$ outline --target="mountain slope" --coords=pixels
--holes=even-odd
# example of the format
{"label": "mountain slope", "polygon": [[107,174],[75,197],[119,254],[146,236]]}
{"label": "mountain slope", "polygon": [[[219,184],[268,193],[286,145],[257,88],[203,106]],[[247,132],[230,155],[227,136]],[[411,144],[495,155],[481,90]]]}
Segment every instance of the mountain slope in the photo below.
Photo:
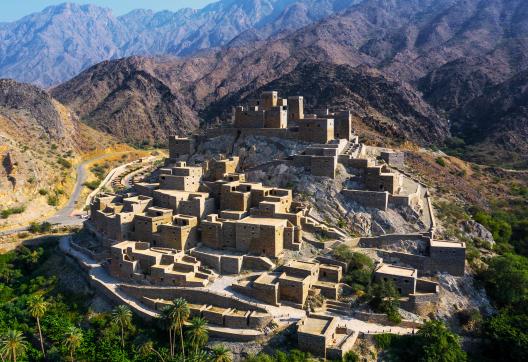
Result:
{"label": "mountain slope", "polygon": [[473,99],[453,114],[454,131],[464,138],[470,149],[477,149],[472,159],[480,162],[491,159],[498,163],[501,161],[506,162],[508,166],[528,167],[528,70],[519,73],[501,84],[485,89],[482,95]]}
{"label": "mountain slope", "polygon": [[[293,32],[263,40],[254,32],[246,32],[238,37],[254,40],[246,45],[243,39],[235,39],[231,47],[204,53],[185,59],[159,58],[141,59],[141,68],[166,85],[174,95],[206,121],[216,117],[209,105],[229,103],[230,93],[251,92],[293,72],[300,63],[324,63],[375,68],[379,70],[385,79],[399,84],[399,92],[413,88],[423,92],[425,100],[431,103],[444,118],[452,118],[470,102],[484,94],[486,89],[502,83],[528,67],[527,39],[528,31],[528,3],[520,0],[366,0],[337,14]],[[82,95],[92,87],[94,67],[53,91],[56,96],[74,109],[92,100]],[[409,104],[419,115],[424,108],[418,92],[413,92],[414,96]],[[467,139],[477,147],[466,151],[485,152],[486,143]],[[493,130],[499,138],[505,131],[498,118]],[[100,68],[98,77],[112,78],[111,65],[106,72]],[[403,117],[412,129],[422,123]],[[331,90],[336,79],[328,78],[324,86]],[[447,133],[441,137],[433,137],[439,146]],[[389,118],[389,110],[384,113],[380,104],[379,112]],[[421,142],[426,140],[423,134],[415,140]],[[460,122],[470,121],[466,118],[458,116]],[[305,74],[305,80],[309,80],[311,75]],[[522,134],[521,129],[512,131]],[[334,88],[342,86],[337,82]]]}
{"label": "mountain slope", "polygon": [[[24,206],[30,220],[36,219],[50,212],[54,208],[48,204],[48,197],[60,199],[66,190],[73,182],[74,178],[72,164],[82,153],[106,147],[116,140],[83,124],[65,107],[50,96],[47,92],[33,85],[23,84],[10,80],[0,80],[0,209],[16,206]],[[0,220],[0,228],[8,221]]]}
{"label": "mountain slope", "polygon": [[198,120],[196,115],[184,101],[181,95],[172,91],[161,79],[157,78],[150,67],[150,60],[135,57],[121,60],[101,63],[82,73],[71,81],[58,87],[53,90],[53,96],[76,111],[77,115],[89,125],[95,128],[111,134],[124,141],[140,143],[144,141],[152,143],[163,143],[169,134],[178,134],[183,135],[194,130],[198,127]]}
{"label": "mountain slope", "polygon": [[350,109],[356,118],[356,127],[361,127],[360,132],[374,134],[387,140],[399,142],[409,139],[421,144],[432,144],[445,138],[449,131],[446,120],[436,114],[433,108],[423,101],[413,89],[387,79],[377,70],[366,67],[352,67],[345,65],[335,65],[327,63],[305,63],[299,65],[291,72],[261,87],[256,87],[252,84],[233,94],[209,105],[203,112],[206,119],[208,114],[212,116],[246,101],[251,98],[257,98],[264,90],[277,90],[283,95],[304,95],[306,110],[329,107],[335,110]]}
{"label": "mountain slope", "polygon": [[133,55],[157,55],[162,54],[191,55],[201,50],[225,45],[242,33],[249,30],[255,31],[264,39],[279,32],[298,29],[358,2],[360,0],[310,0],[306,1],[292,0],[222,0],[199,10],[183,9],[176,12],[165,11],[157,12],[138,10],[116,18],[110,10],[91,5],[64,4],[47,8],[39,13],[32,14],[12,23],[0,25],[0,77],[6,77],[47,86],[56,84],[73,76],[90,66],[104,60]]}

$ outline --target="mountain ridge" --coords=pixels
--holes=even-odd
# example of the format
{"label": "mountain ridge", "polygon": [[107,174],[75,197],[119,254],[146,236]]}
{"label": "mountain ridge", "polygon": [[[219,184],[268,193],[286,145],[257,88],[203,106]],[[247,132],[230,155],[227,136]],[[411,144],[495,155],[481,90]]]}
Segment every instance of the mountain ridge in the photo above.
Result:
{"label": "mountain ridge", "polygon": [[[170,54],[180,56],[188,56],[203,50],[226,45],[244,31],[257,30],[264,39],[278,32],[294,30],[345,8],[359,1],[331,0],[310,0],[302,2],[298,0],[248,0],[241,3],[229,0],[220,0],[201,9],[181,9],[175,12],[167,11],[156,12],[139,9],[117,17],[108,9],[89,4],[83,5],[68,3],[47,7],[43,11],[31,14],[11,23],[0,26],[0,76],[45,86],[55,85],[72,77],[88,67],[101,61],[125,56]],[[300,8],[305,9],[300,12],[293,11]]]}

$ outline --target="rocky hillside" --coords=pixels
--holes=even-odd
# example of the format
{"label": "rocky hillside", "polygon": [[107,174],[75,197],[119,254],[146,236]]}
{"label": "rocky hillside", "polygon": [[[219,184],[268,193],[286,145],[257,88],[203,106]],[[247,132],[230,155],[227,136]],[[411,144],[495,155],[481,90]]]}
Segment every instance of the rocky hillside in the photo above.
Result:
{"label": "rocky hillside", "polygon": [[356,117],[355,127],[360,129],[362,135],[373,135],[375,139],[389,139],[400,143],[407,139],[424,144],[431,144],[443,139],[449,134],[449,128],[445,119],[439,116],[434,109],[421,99],[419,95],[412,88],[388,79],[379,71],[366,66],[354,68],[346,65],[337,65],[326,63],[302,63],[291,72],[261,87],[257,87],[252,83],[241,90],[210,104],[203,112],[206,119],[225,110],[229,111],[235,106],[251,98],[257,98],[264,90],[277,90],[284,95],[304,95],[307,110],[318,108],[328,108],[336,110],[350,109]]}
{"label": "rocky hillside", "polygon": [[[82,153],[105,147],[114,142],[112,138],[83,124],[65,107],[54,99],[45,91],[33,85],[23,84],[10,80],[0,80],[0,210],[25,208],[30,221],[47,214],[74,180],[73,165]],[[9,220],[0,220],[0,227]]]}
{"label": "rocky hillside", "polygon": [[[299,64],[312,63],[337,64],[376,70],[391,85],[390,89],[379,87],[371,91],[379,95],[367,101],[382,100],[373,108],[384,117],[375,116],[372,108],[364,112],[362,121],[390,137],[410,137],[412,141],[425,144],[432,139],[440,147],[449,134],[445,126],[448,118],[454,127],[450,130],[472,147],[463,148],[467,157],[488,153],[490,134],[486,132],[473,134],[460,131],[468,128],[463,123],[492,132],[494,139],[507,139],[506,130],[512,135],[522,135],[526,130],[526,120],[521,118],[506,125],[502,117],[487,121],[473,113],[465,115],[465,110],[488,90],[505,82],[527,68],[525,43],[528,36],[528,4],[520,0],[365,0],[341,13],[282,36],[259,41],[257,37],[246,34],[254,42],[205,53],[185,59],[163,58],[133,60],[137,66],[167,86],[180,102],[207,121],[215,117],[216,104],[232,105],[234,101],[233,93],[242,96],[291,74],[290,80],[300,85],[304,82],[310,83],[311,74],[304,72],[303,77],[294,72]],[[125,59],[117,62],[106,63],[90,69],[54,90],[55,96],[91,122],[87,112],[83,112],[84,104],[93,102],[85,96],[99,79],[112,79],[116,64],[129,64],[131,60]],[[314,92],[321,87],[334,92],[335,101],[340,97],[341,81],[335,77],[322,77],[322,73],[313,68],[316,79],[327,83],[306,89]],[[509,159],[508,153],[500,153],[498,158],[482,157],[484,162],[498,162]],[[499,97],[494,104],[502,109],[509,109],[505,97]],[[521,150],[527,142],[518,137],[516,149]],[[111,90],[119,88],[119,83],[108,82]],[[493,128],[479,122],[496,122]],[[427,126],[432,124],[435,129],[432,133]],[[356,102],[349,99],[341,104]],[[424,100],[433,106],[435,110],[425,104]],[[497,148],[504,148],[499,141]]]}
{"label": "rocky hillside", "polygon": [[[72,77],[89,66],[104,60],[133,55],[153,55],[158,54],[191,55],[203,49],[226,45],[241,34],[251,32],[261,39],[283,32],[298,29],[358,2],[360,0],[311,0],[307,1],[291,0],[247,0],[241,1],[221,0],[199,10],[183,9],[176,12],[137,10],[119,17],[114,16],[110,10],[92,5],[80,5],[69,3],[49,7],[41,12],[32,14],[12,23],[0,24],[0,77],[6,77],[47,86],[56,84]],[[237,39],[238,43],[254,39],[246,34]]]}
{"label": "rocky hillside", "polygon": [[111,134],[127,142],[140,143],[146,141],[152,143],[164,143],[168,134],[176,134],[183,135],[194,130],[198,127],[198,120],[196,115],[185,102],[181,94],[170,87],[164,79],[156,76],[151,60],[134,57],[116,61],[103,62],[91,68],[69,82],[58,87],[53,90],[53,95],[63,103],[76,111],[77,115],[89,125],[97,129]]}
{"label": "rocky hillside", "polygon": [[[463,136],[470,148],[476,148],[480,151],[471,156],[476,162],[495,158],[497,163],[504,159],[508,159],[508,165],[515,165],[521,167],[528,167],[528,71],[524,71],[497,85],[486,88],[479,97],[476,97],[459,109],[453,115],[453,120],[457,133]],[[484,154],[479,150],[487,150]]]}

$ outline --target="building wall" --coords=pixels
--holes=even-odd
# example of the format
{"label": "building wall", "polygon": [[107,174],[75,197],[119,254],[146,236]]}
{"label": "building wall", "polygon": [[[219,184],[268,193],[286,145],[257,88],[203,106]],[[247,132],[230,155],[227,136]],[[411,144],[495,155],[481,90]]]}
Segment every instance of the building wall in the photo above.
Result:
{"label": "building wall", "polygon": [[287,128],[287,106],[280,106],[274,107],[266,110],[265,115],[264,128]]}
{"label": "building wall", "polygon": [[237,107],[235,111],[235,118],[234,127],[239,128],[263,128],[265,123],[265,111],[261,110],[257,107],[251,107],[247,108],[241,107]]}
{"label": "building wall", "polygon": [[191,155],[194,151],[194,142],[192,138],[182,138],[174,136],[170,136],[169,139],[169,157],[172,159],[179,159],[183,156]]}
{"label": "building wall", "polygon": [[315,156],[311,158],[311,164],[310,168],[311,172],[314,176],[324,176],[332,178],[335,178],[335,172],[337,165],[337,156]]}
{"label": "building wall", "polygon": [[430,246],[430,256],[428,268],[430,270],[434,270],[442,272],[446,272],[452,275],[459,276],[464,276],[465,260],[465,248],[456,248],[434,247]]}
{"label": "building wall", "polygon": [[376,280],[381,281],[381,280],[388,281],[392,281],[395,285],[399,293],[403,296],[407,296],[410,294],[415,293],[416,287],[416,278],[389,274],[376,271],[374,274]]}
{"label": "building wall", "polygon": [[293,97],[288,97],[288,119],[291,120],[300,120],[304,118],[304,98],[301,96],[291,96]]}
{"label": "building wall", "polygon": [[279,282],[279,293],[281,301],[287,301],[299,304],[299,305],[304,306],[305,303],[308,296],[309,287],[310,287],[308,278],[301,281],[295,281],[281,278]]}
{"label": "building wall", "polygon": [[404,152],[381,152],[381,157],[385,162],[391,166],[400,166],[398,167],[404,166],[405,160],[405,156]]}
{"label": "building wall", "polygon": [[401,175],[393,173],[383,173],[381,167],[370,167],[366,169],[365,178],[365,185],[368,190],[373,191],[387,191],[392,194],[397,193],[401,183]]}
{"label": "building wall", "polygon": [[305,119],[299,122],[299,140],[310,142],[325,143],[334,139],[334,119],[317,119]]}
{"label": "building wall", "polygon": [[350,111],[342,111],[344,112],[339,112],[334,115],[334,135],[335,139],[342,139],[351,140],[353,136],[352,123],[352,116]]}

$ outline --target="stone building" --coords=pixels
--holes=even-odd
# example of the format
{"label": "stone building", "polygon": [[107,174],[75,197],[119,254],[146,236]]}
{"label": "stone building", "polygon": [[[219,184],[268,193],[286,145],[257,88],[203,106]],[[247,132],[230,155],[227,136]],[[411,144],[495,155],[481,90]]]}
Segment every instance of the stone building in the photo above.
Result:
{"label": "stone building", "polygon": [[405,160],[405,156],[404,152],[398,151],[382,151],[380,154],[381,159],[383,159],[389,166],[393,166],[400,167],[404,166]]}
{"label": "stone building", "polygon": [[171,189],[194,192],[198,191],[202,177],[203,171],[201,166],[187,166],[185,162],[177,162],[175,167],[169,168],[161,168],[159,180],[161,189]]}
{"label": "stone building", "polygon": [[[305,142],[326,143],[335,139],[353,140],[355,138],[352,127],[352,114],[348,111],[342,111],[331,113],[327,109],[315,110],[315,114],[306,114],[304,110],[304,98],[300,96],[291,96],[286,99],[280,98],[275,90],[262,93],[259,99],[251,100],[247,106],[240,106],[235,108],[234,128],[249,134],[267,134],[279,137],[294,138]],[[268,130],[268,133],[260,130]]]}
{"label": "stone building", "polygon": [[288,304],[300,308],[304,307],[310,293],[319,293],[330,299],[337,300],[339,292],[339,284],[342,278],[342,267],[337,265],[323,264],[316,262],[310,262],[291,260],[284,265],[284,266],[273,271],[261,274],[255,279],[251,281],[247,281],[233,285],[234,289],[257,299],[273,305]]}
{"label": "stone building", "polygon": [[313,144],[308,147],[301,153],[294,156],[293,160],[294,166],[301,167],[310,172],[315,176],[324,176],[332,178],[335,178],[335,174],[339,156],[345,148],[347,141],[343,139],[339,140],[335,140],[324,144]]}
{"label": "stone building", "polygon": [[183,138],[176,136],[169,136],[169,158],[174,161],[177,161],[183,158],[186,158],[194,153],[194,140],[191,138]]}
{"label": "stone building", "polygon": [[149,243],[143,242],[124,241],[114,245],[111,248],[111,256],[107,268],[111,275],[120,279],[133,281],[150,283],[158,285],[175,286],[186,286],[203,287],[207,285],[215,276],[205,269],[201,268],[201,264],[196,259],[181,252],[176,252],[169,249],[161,249],[151,248]]}
{"label": "stone building", "polygon": [[334,139],[334,119],[330,118],[306,118],[298,122],[299,128],[299,138],[304,141],[310,142],[321,143],[326,143]]}
{"label": "stone building", "polygon": [[458,242],[438,240],[431,240],[429,246],[429,260],[428,270],[436,270],[449,273],[450,274],[458,276],[463,276],[465,267],[466,246],[464,242]]}
{"label": "stone building", "polygon": [[315,356],[331,360],[341,360],[347,352],[352,349],[358,336],[358,333],[350,330],[345,327],[339,326],[337,318],[331,316],[312,314],[299,321],[297,326],[298,347],[303,351],[309,352]]}
{"label": "stone building", "polygon": [[381,264],[376,270],[374,274],[375,281],[376,280],[392,281],[400,294],[406,296],[415,292],[416,288],[417,270],[413,268],[409,268],[405,267],[386,264]]}
{"label": "stone building", "polygon": [[402,298],[400,300],[402,308],[415,313],[421,310],[422,306],[427,305],[436,304],[439,299],[439,284],[435,282],[422,278],[418,278],[418,269],[382,263],[376,269],[374,273],[374,279],[378,281],[382,280],[386,281],[391,281],[395,286]]}

